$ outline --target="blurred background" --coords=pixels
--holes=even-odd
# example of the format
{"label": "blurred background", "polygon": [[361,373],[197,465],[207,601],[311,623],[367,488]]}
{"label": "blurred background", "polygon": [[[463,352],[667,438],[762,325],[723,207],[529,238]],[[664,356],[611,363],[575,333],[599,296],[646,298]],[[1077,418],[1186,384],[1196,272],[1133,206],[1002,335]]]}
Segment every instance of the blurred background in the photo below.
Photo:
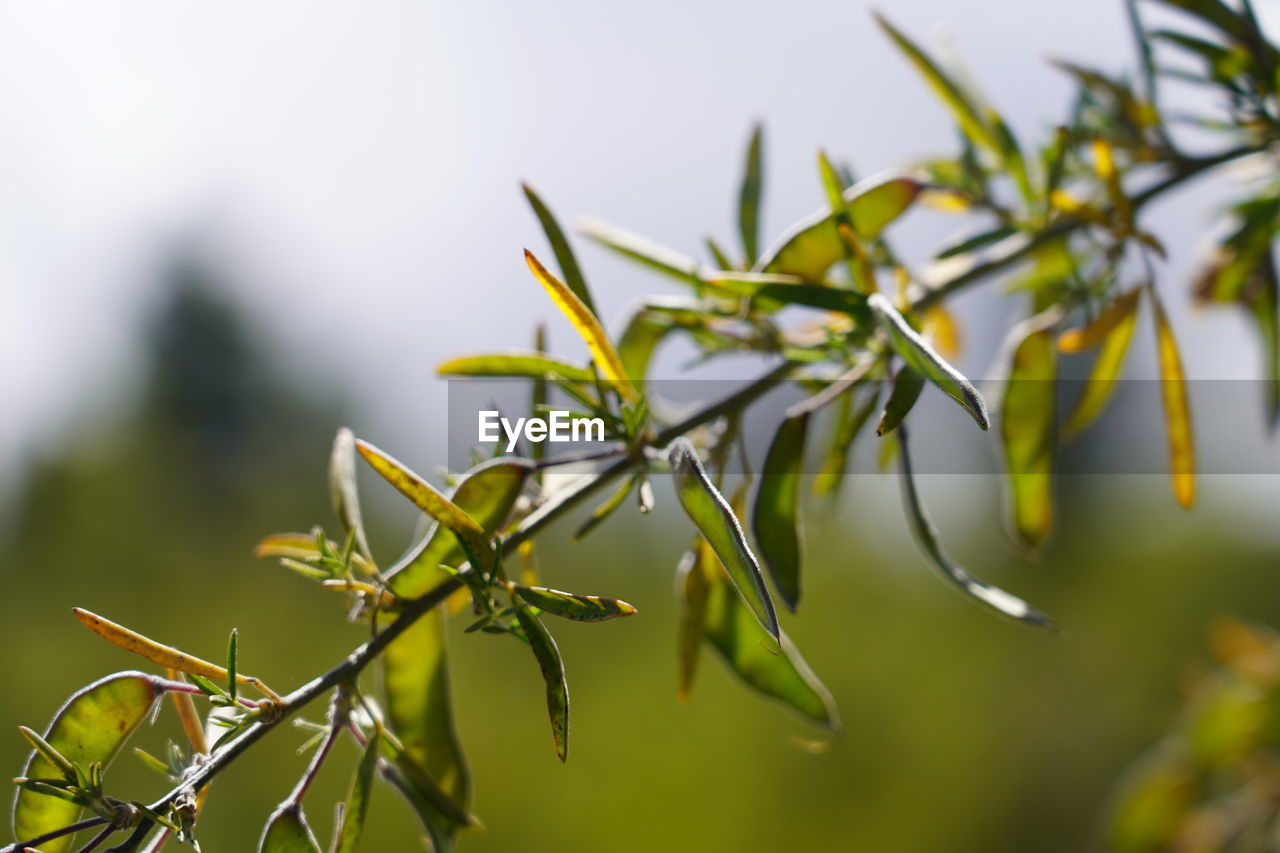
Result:
{"label": "blurred background", "polygon": [[[262,534],[331,523],[324,467],[334,429],[346,424],[425,473],[444,463],[445,390],[433,367],[452,353],[528,346],[535,322],[549,321],[554,351],[577,357],[581,346],[524,269],[521,248],[546,249],[518,188],[527,179],[566,223],[595,214],[694,255],[707,234],[730,238],[743,148],[752,122],[766,124],[765,233],[774,234],[823,203],[813,158],[821,146],[865,174],[953,149],[951,122],[877,30],[867,3],[481,3],[16,3],[0,8],[0,375],[0,608],[0,764],[18,773],[26,749],[16,725],[40,727],[78,685],[138,663],[83,631],[68,611],[77,604],[214,660],[237,625],[244,669],[290,688],[326,668],[363,638],[358,625],[335,630],[341,603],[249,554]],[[1280,485],[1273,476],[1204,476],[1197,510],[1177,510],[1163,476],[1065,477],[1057,539],[1037,562],[1015,555],[1002,536],[1000,482],[991,476],[926,476],[922,487],[951,550],[979,574],[1031,599],[1069,629],[1052,638],[991,618],[938,583],[908,542],[893,476],[851,475],[838,505],[810,507],[806,605],[786,627],[839,702],[847,732],[822,755],[796,744],[815,733],[736,683],[707,655],[690,704],[676,702],[672,573],[690,532],[662,490],[654,516],[623,515],[575,546],[569,518],[540,540],[549,585],[626,598],[641,616],[608,625],[556,625],[574,699],[573,757],[562,767],[551,750],[538,672],[526,650],[507,638],[473,634],[453,640],[456,702],[485,830],[464,836],[463,850],[797,849],[1077,851],[1101,846],[1109,797],[1125,768],[1171,725],[1210,624],[1224,614],[1280,625]],[[1070,84],[1045,61],[1060,56],[1115,72],[1134,65],[1120,0],[1048,4],[903,0],[885,9],[899,26],[931,45],[950,45],[1023,136],[1034,137],[1066,110]],[[1226,192],[1208,180],[1154,210],[1150,223],[1172,252],[1160,278],[1192,378],[1256,378],[1256,350],[1234,312],[1192,313],[1186,286]],[[206,851],[246,850],[301,768],[302,732],[280,732],[218,780],[201,826]],[[579,240],[575,244],[605,321],[615,328],[632,300],[670,287]],[[981,376],[1014,310],[992,282],[958,301],[969,347],[961,367]],[[414,515],[378,481],[363,481],[375,554],[390,561],[409,541]],[[384,790],[367,850],[415,850],[411,816]],[[961,225],[954,217],[915,212],[894,232],[900,248],[919,257]],[[356,755],[346,748],[308,802],[322,838]],[[114,772],[144,799],[164,786],[127,755]],[[1201,442],[1259,441],[1261,415],[1246,412],[1231,434],[1200,435]],[[1163,442],[1157,412],[1104,428]],[[177,732],[168,716],[140,739],[154,751]],[[679,376],[685,352],[664,350],[656,372]],[[719,367],[721,378],[750,378],[757,366]],[[1264,22],[1276,22],[1280,4],[1259,3]],[[1154,375],[1145,355],[1130,375]],[[1134,349],[1152,351],[1146,328]]]}

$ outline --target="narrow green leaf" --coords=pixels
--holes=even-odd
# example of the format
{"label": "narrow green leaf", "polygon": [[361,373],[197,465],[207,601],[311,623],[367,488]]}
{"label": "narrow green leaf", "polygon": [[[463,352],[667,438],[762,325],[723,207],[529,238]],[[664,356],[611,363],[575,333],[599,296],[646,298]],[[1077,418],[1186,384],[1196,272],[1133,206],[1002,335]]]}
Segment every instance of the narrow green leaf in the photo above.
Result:
{"label": "narrow green leaf", "polygon": [[866,296],[856,291],[809,283],[799,277],[767,273],[741,273],[723,272],[708,276],[705,283],[708,287],[731,295],[752,297],[756,307],[770,311],[789,306],[800,306],[847,314],[859,321],[867,317]]}
{"label": "narrow green leaf", "polygon": [[[452,504],[467,514],[489,536],[496,534],[507,519],[534,469],[528,461],[502,458],[489,461],[473,468],[463,475],[449,495]],[[389,589],[399,597],[410,600],[424,594],[443,578],[439,565],[458,566],[465,558],[462,548],[453,532],[445,525],[437,525],[407,554],[387,572]]]}
{"label": "narrow green leaf", "polygon": [[794,612],[800,599],[800,539],[799,490],[803,467],[809,417],[807,413],[785,418],[781,423],[768,449],[756,497],[752,519],[752,528],[763,561],[783,602]]}
{"label": "narrow green leaf", "polygon": [[516,585],[514,589],[519,598],[545,612],[571,620],[589,622],[605,621],[635,614],[637,611],[635,607],[621,600],[566,592],[548,588]]}
{"label": "narrow green leaf", "polygon": [[569,362],[540,353],[520,352],[507,352],[458,357],[450,359],[437,367],[437,374],[442,375],[481,377],[508,377],[542,379],[548,376],[568,381],[587,382],[592,381],[593,375],[588,366]]}
{"label": "narrow green leaf", "polygon": [[845,472],[849,451],[857,437],[877,408],[880,395],[880,384],[877,380],[872,386],[864,401],[855,408],[852,396],[847,396],[836,427],[832,433],[831,441],[814,482],[815,493],[819,495],[831,495]]}
{"label": "narrow green leaf", "polygon": [[739,195],[739,230],[745,257],[745,266],[750,267],[755,263],[759,253],[760,211],[763,186],[763,128],[758,123],[753,129],[747,151],[744,172]]}
{"label": "narrow green leaf", "polygon": [[935,255],[936,260],[942,260],[964,254],[981,249],[998,242],[1017,233],[1017,229],[1011,226],[1001,226],[966,236],[946,246]]}
{"label": "narrow green leaf", "polygon": [[905,426],[896,431],[899,465],[905,511],[910,529],[919,548],[948,581],[964,593],[1000,613],[1037,626],[1056,629],[1053,622],[1022,599],[977,579],[956,563],[943,551],[936,530],[917,493],[908,447]]}
{"label": "narrow green leaf", "polygon": [[677,497],[688,515],[711,545],[751,611],[769,634],[776,638],[779,632],[776,614],[757,561],[750,549],[736,517],[722,495],[713,485],[701,463],[692,444],[682,437],[672,442],[668,451]]}
{"label": "narrow green leaf", "polygon": [[516,613],[517,619],[530,644],[546,684],[546,700],[551,723],[553,738],[557,754],[563,763],[567,758],[569,727],[569,697],[563,664],[555,641],[537,616],[527,608],[519,608]]}
{"label": "narrow green leaf", "polygon": [[835,704],[828,690],[814,674],[787,635],[781,632],[775,639],[765,632],[749,609],[744,606],[717,561],[714,552],[705,542],[694,547],[697,557],[687,572],[701,576],[697,582],[705,591],[698,594],[705,595],[705,637],[733,672],[748,686],[766,696],[776,699],[808,719],[832,730],[839,730],[840,724]]}
{"label": "narrow green leaf", "polygon": [[727,270],[731,270],[736,268],[727,254],[714,238],[708,236],[704,242],[709,253],[718,269]]}
{"label": "narrow green leaf", "polygon": [[916,332],[883,294],[877,293],[869,297],[868,304],[877,320],[888,336],[890,344],[896,353],[918,373],[931,381],[962,405],[983,430],[989,429],[989,419],[985,402],[980,394],[964,376],[941,357],[927,340]]}
{"label": "narrow green leaf", "polygon": [[593,314],[597,312],[586,282],[566,237],[549,208],[544,203],[535,191],[527,183],[522,185],[523,191],[542,227],[551,246],[565,283]]}
{"label": "narrow green leaf", "polygon": [[688,284],[696,286],[700,284],[700,268],[695,260],[626,230],[600,221],[589,220],[580,224],[579,229],[583,235],[605,247],[643,265]]}
{"label": "narrow green leaf", "polygon": [[[42,739],[53,750],[75,765],[86,768],[98,761],[107,767],[135,730],[150,714],[161,693],[154,678],[143,673],[128,671],[108,676],[74,693],[57,713]],[[18,790],[13,811],[13,827],[16,840],[32,839],[77,822],[81,812],[81,805],[37,793],[25,787]],[[60,769],[34,751],[25,764],[22,776],[30,779],[55,778],[61,775]],[[62,853],[72,846],[72,835],[40,844],[42,853]]]}
{"label": "narrow green leaf", "polygon": [[230,633],[228,640],[227,659],[227,672],[228,694],[233,702],[237,699],[237,691],[238,633],[237,629],[233,628]]}
{"label": "narrow green leaf", "polygon": [[[1081,330],[1072,330],[1059,337],[1058,348],[1064,352],[1076,352],[1078,343],[1098,341],[1102,346],[1087,379],[1080,399],[1064,427],[1064,434],[1069,439],[1079,435],[1098,418],[1110,400],[1120,376],[1136,326],[1138,301],[1142,289],[1135,289],[1117,300],[1115,304],[1098,316],[1093,323]],[[1078,332],[1078,336],[1067,339],[1072,332]]]}
{"label": "narrow green leaf", "polygon": [[363,523],[358,494],[356,478],[354,435],[350,429],[343,427],[337,431],[330,459],[329,480],[332,504],[345,533],[354,536],[356,548],[364,558],[372,559]]}
{"label": "narrow green leaf", "polygon": [[[365,441],[357,440],[356,447],[371,467],[424,512],[435,520],[443,527],[456,535],[482,560],[491,560],[492,552],[488,534],[468,513],[460,508],[414,472],[389,455]],[[485,565],[478,568],[488,571],[493,566]]]}
{"label": "narrow green leaf", "polygon": [[883,410],[876,431],[877,436],[886,436],[899,426],[916,403],[923,390],[925,380],[908,365],[903,365],[895,374],[890,395]]}
{"label": "narrow green leaf", "polygon": [[376,731],[368,740],[361,760],[354,775],[342,813],[341,825],[336,829],[333,853],[356,853],[367,815],[374,775],[379,756],[378,749],[381,739]]}
{"label": "narrow green leaf", "polygon": [[629,476],[619,485],[607,500],[596,508],[589,517],[579,528],[573,536],[574,541],[579,541],[615,512],[625,501],[633,489],[637,479]]}
{"label": "narrow green leaf", "polygon": [[[832,266],[846,255],[846,245],[839,235],[836,217],[828,206],[791,227],[771,250],[766,252],[753,267],[753,271],[797,276],[810,282],[820,282]],[[876,178],[872,177],[843,191],[845,211],[856,237],[865,242],[874,240],[884,228],[908,209],[923,188],[918,181],[907,177]]]}
{"label": "narrow green leaf", "polygon": [[300,804],[286,802],[270,816],[264,828],[258,847],[258,853],[320,853],[320,847],[306,819]]}
{"label": "narrow green leaf", "polygon": [[1052,480],[1054,463],[1056,411],[1056,352],[1052,330],[1040,325],[1033,326],[1017,345],[1004,391],[1000,425],[1014,530],[1022,543],[1036,549],[1047,539],[1054,522]]}

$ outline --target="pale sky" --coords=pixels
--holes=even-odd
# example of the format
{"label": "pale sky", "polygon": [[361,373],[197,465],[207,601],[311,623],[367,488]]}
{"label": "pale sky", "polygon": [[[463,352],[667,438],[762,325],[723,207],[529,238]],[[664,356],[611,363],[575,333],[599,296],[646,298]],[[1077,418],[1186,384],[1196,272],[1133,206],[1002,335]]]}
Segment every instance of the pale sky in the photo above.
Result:
{"label": "pale sky", "polygon": [[[554,343],[576,356],[581,348],[524,269],[521,248],[547,249],[518,189],[521,179],[532,182],[567,225],[582,215],[600,216],[692,253],[708,230],[732,245],[734,200],[747,128],[758,118],[767,126],[766,232],[772,234],[823,203],[813,161],[820,146],[866,173],[953,149],[951,122],[872,23],[864,2],[460,2],[62,2],[35,0],[0,5],[0,230],[0,393],[7,402],[0,424],[0,467],[41,444],[46,434],[118,394],[133,358],[142,309],[152,301],[157,254],[182,235],[202,234],[234,276],[259,326],[311,381],[350,386],[372,429],[398,440],[421,434],[446,398],[432,367],[457,351],[524,346],[536,319],[550,320]],[[1070,87],[1044,60],[1059,55],[1114,70],[1133,63],[1121,1],[902,0],[881,5],[900,27],[930,46],[950,45],[1025,138],[1062,115]],[[1175,252],[1167,273],[1193,376],[1254,375],[1257,354],[1233,317],[1190,315],[1180,294],[1209,219],[1211,192],[1199,192],[1156,220]],[[673,288],[578,240],[579,253],[605,319],[616,328],[631,299]],[[958,225],[935,221],[908,226],[908,246],[923,250]],[[972,371],[1002,329],[979,324]],[[967,316],[989,303],[967,297]]]}

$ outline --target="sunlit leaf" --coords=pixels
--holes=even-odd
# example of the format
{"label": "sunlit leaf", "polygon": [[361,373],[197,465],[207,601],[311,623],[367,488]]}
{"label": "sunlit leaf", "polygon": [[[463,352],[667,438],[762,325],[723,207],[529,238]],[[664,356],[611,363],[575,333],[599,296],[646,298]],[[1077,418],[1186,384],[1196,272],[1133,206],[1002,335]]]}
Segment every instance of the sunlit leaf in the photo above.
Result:
{"label": "sunlit leaf", "polygon": [[[389,455],[365,441],[357,439],[357,448],[366,461],[382,476],[420,509],[446,529],[458,536],[480,560],[490,559],[492,555],[487,532],[466,512],[447,498],[417,474]],[[492,566],[486,565],[478,568],[489,570]]]}
{"label": "sunlit leaf", "polygon": [[565,283],[591,313],[596,314],[596,309],[584,277],[566,237],[552,213],[535,191],[527,183],[522,185],[523,191],[542,227],[551,246]]}
{"label": "sunlit leaf", "polygon": [[876,13],[877,22],[916,68],[936,95],[950,111],[966,136],[976,145],[994,154],[1000,154],[1002,146],[969,94],[920,48],[891,24],[881,15]]}
{"label": "sunlit leaf", "polygon": [[589,622],[604,621],[636,614],[636,608],[626,602],[610,598],[572,593],[541,587],[532,587],[516,585],[513,589],[518,597],[545,612],[571,620]]}
{"label": "sunlit leaf", "polygon": [[914,406],[923,390],[924,380],[914,369],[904,364],[896,373],[893,380],[891,392],[880,418],[876,431],[877,436],[886,436],[899,426]]}
{"label": "sunlit leaf", "polygon": [[763,561],[783,602],[794,612],[799,602],[801,558],[800,536],[799,497],[809,417],[807,413],[786,417],[781,423],[767,452],[752,514],[752,528]]}
{"label": "sunlit leaf", "polygon": [[449,375],[478,377],[557,378],[569,381],[590,382],[594,378],[590,368],[585,365],[571,363],[542,353],[510,352],[457,357],[441,363],[437,368],[438,375]]}
{"label": "sunlit leaf", "polygon": [[998,612],[1024,622],[1052,629],[1056,627],[1052,621],[1021,599],[996,587],[980,581],[952,560],[942,549],[936,529],[921,501],[916,488],[905,428],[899,428],[896,433],[900,475],[905,510],[909,527],[920,550],[946,579],[967,595]]}
{"label": "sunlit leaf", "polygon": [[934,345],[939,354],[948,359],[954,359],[961,354],[963,347],[961,328],[954,314],[944,305],[936,304],[924,312],[922,319],[922,332]]}
{"label": "sunlit leaf", "polygon": [[[448,498],[454,506],[464,512],[489,536],[495,534],[507,519],[534,469],[528,461],[516,459],[495,459],[475,467],[465,473],[451,491]],[[387,572],[389,589],[401,598],[415,598],[427,592],[443,577],[439,565],[457,566],[466,558],[457,538],[447,525],[437,525],[407,554]]]}
{"label": "sunlit leaf", "polygon": [[332,853],[356,853],[367,815],[374,775],[379,755],[380,736],[375,732],[368,740],[361,760],[354,775],[342,813],[342,820],[335,832],[335,842]]}
{"label": "sunlit leaf", "polygon": [[[753,269],[760,272],[793,275],[809,281],[821,281],[829,269],[846,254],[845,244],[840,237],[831,207],[827,206],[788,229],[776,245],[764,254]],[[884,228],[909,208],[921,190],[920,182],[907,177],[870,178],[844,191],[845,212],[857,237],[865,242],[875,239]]]}
{"label": "sunlit leaf", "polygon": [[760,213],[763,184],[763,127],[757,124],[753,129],[747,151],[744,171],[739,194],[739,206],[738,210],[739,230],[747,267],[753,266],[759,254]]}
{"label": "sunlit leaf", "polygon": [[776,310],[787,306],[794,305],[847,314],[857,318],[866,316],[866,296],[855,291],[808,283],[799,277],[767,273],[752,273],[718,272],[708,276],[704,283],[711,289],[734,295],[751,297],[757,306],[765,310]]}
{"label": "sunlit leaf", "polygon": [[356,481],[354,435],[350,429],[343,427],[337,431],[331,455],[329,472],[331,499],[344,531],[354,537],[355,545],[360,554],[371,560],[371,556],[362,519]]}
{"label": "sunlit leaf", "polygon": [[639,398],[635,386],[629,382],[617,353],[597,318],[567,286],[548,271],[527,249],[524,256],[531,271],[585,342],[602,377],[607,380],[624,400],[634,402]]}
{"label": "sunlit leaf", "polygon": [[1053,332],[1033,319],[1031,325],[1014,350],[1000,412],[1000,426],[1014,531],[1022,543],[1032,548],[1041,546],[1051,531],[1054,521],[1052,484],[1056,438],[1056,356]]}
{"label": "sunlit leaf", "polygon": [[707,475],[692,444],[686,438],[678,438],[669,447],[669,458],[678,499],[688,515],[711,545],[751,611],[769,634],[776,638],[778,634],[777,617],[757,561],[747,543],[737,518]]}
{"label": "sunlit leaf", "polygon": [[529,641],[546,684],[546,699],[556,752],[562,762],[567,759],[569,728],[569,697],[563,664],[556,643],[539,618],[528,609],[521,607],[516,613],[518,621]]}
{"label": "sunlit leaf", "polygon": [[[67,760],[85,769],[95,762],[108,766],[135,730],[151,713],[161,693],[155,678],[139,672],[121,672],[99,680],[72,695],[57,713],[42,739]],[[17,840],[32,839],[77,822],[81,812],[80,805],[20,787],[16,795],[13,817],[13,830]],[[33,779],[61,778],[63,773],[34,751],[26,762],[22,776]],[[72,835],[40,844],[41,853],[61,853],[72,847]]]}
{"label": "sunlit leaf", "polygon": [[1065,331],[1058,339],[1058,349],[1063,352],[1078,352],[1086,347],[1102,343],[1102,347],[1092,367],[1080,399],[1064,427],[1065,435],[1070,438],[1078,435],[1095,421],[1110,400],[1120,376],[1137,323],[1137,310],[1141,289],[1135,289],[1119,298],[1090,324],[1082,329]]}
{"label": "sunlit leaf", "polygon": [[1156,328],[1159,369],[1169,447],[1170,465],[1174,495],[1179,504],[1185,508],[1193,506],[1195,498],[1195,455],[1190,408],[1185,377],[1176,340],[1162,305],[1153,288],[1150,288]]}
{"label": "sunlit leaf", "polygon": [[690,696],[702,644],[705,637],[706,612],[710,586],[709,574],[700,567],[699,548],[709,551],[708,560],[714,564],[715,558],[705,540],[699,536],[693,548],[682,557],[676,572],[676,591],[680,607],[677,635],[678,668],[677,687],[677,696],[680,701],[687,701]]}
{"label": "sunlit leaf", "polygon": [[621,228],[595,220],[587,220],[580,224],[579,229],[584,235],[603,246],[651,269],[672,277],[686,284],[697,286],[700,282],[700,267],[695,260],[665,247],[659,245],[648,239]]}
{"label": "sunlit leaf", "polygon": [[814,484],[815,493],[822,495],[831,494],[845,472],[849,450],[859,434],[877,408],[880,394],[880,383],[876,382],[860,405],[855,408],[851,398],[847,398],[847,413],[842,413],[836,428],[833,432],[830,445],[819,468]]}
{"label": "sunlit leaf", "polygon": [[929,342],[916,332],[883,294],[876,293],[869,297],[868,304],[880,325],[888,335],[890,344],[895,352],[919,374],[930,380],[964,407],[983,430],[989,428],[989,419],[985,402],[980,394],[964,376],[941,357]]}
{"label": "sunlit leaf", "polygon": [[264,828],[258,847],[258,853],[321,853],[320,847],[306,819],[300,803],[286,802],[270,816]]}

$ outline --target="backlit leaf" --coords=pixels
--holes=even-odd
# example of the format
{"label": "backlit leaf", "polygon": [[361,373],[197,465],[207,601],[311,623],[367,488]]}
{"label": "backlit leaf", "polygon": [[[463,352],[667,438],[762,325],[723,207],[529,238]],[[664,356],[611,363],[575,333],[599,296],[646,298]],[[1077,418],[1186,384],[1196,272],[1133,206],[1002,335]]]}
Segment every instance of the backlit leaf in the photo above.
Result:
{"label": "backlit leaf", "polygon": [[545,612],[571,620],[589,622],[604,621],[636,614],[636,608],[624,601],[596,596],[572,593],[541,587],[532,587],[516,585],[514,591],[521,599]]}
{"label": "backlit leaf", "polygon": [[[766,252],[753,269],[760,272],[793,275],[809,281],[821,281],[831,267],[846,255],[846,247],[838,232],[836,218],[828,206],[791,227],[771,250]],[[884,228],[909,208],[921,190],[920,182],[907,177],[869,178],[844,191],[845,212],[856,236],[864,242],[875,239]]]}
{"label": "backlit leaf", "polygon": [[571,363],[545,354],[533,352],[509,352],[457,357],[441,363],[437,368],[438,375],[448,375],[482,377],[498,377],[539,378],[550,377],[579,382],[590,382],[594,378],[590,368],[585,365]]}
{"label": "backlit leaf", "polygon": [[377,765],[380,736],[375,732],[368,740],[361,760],[354,775],[342,813],[342,820],[335,833],[335,843],[332,853],[356,853],[367,815],[375,769]]}
{"label": "backlit leaf", "polygon": [[905,427],[896,431],[900,475],[905,510],[910,530],[920,550],[948,581],[964,593],[1000,613],[1031,624],[1052,629],[1056,627],[1052,621],[1018,597],[979,580],[953,561],[943,550],[938,540],[937,532],[917,493],[909,452]]}
{"label": "backlit leaf", "polygon": [[1110,400],[1121,373],[1137,322],[1137,310],[1141,289],[1136,289],[1121,297],[1084,329],[1065,332],[1059,338],[1058,347],[1061,352],[1078,352],[1081,348],[1101,342],[1102,347],[1092,367],[1080,399],[1064,427],[1064,433],[1069,438],[1077,436],[1095,421]]}
{"label": "backlit leaf", "polygon": [[[464,474],[449,494],[450,503],[467,514],[489,537],[497,533],[510,514],[534,469],[528,461],[516,459],[495,459],[474,467]],[[389,589],[401,598],[416,598],[428,591],[444,577],[439,565],[458,566],[466,557],[457,538],[447,525],[437,525],[407,554],[387,572]]]}
{"label": "backlit leaf", "polygon": [[545,233],[551,246],[565,283],[592,314],[597,312],[583,275],[566,237],[552,213],[535,191],[527,184],[523,184],[522,189]]}
{"label": "backlit leaf", "polygon": [[569,698],[563,665],[558,648],[550,634],[537,616],[527,608],[519,608],[515,614],[528,639],[546,684],[546,699],[556,752],[562,762],[567,759],[569,728]]}
{"label": "backlit leaf", "polygon": [[588,220],[580,224],[579,229],[584,235],[603,246],[651,269],[672,277],[688,285],[698,286],[700,279],[700,267],[695,260],[624,229],[596,220]]}
{"label": "backlit leaf", "polygon": [[929,342],[913,329],[883,294],[877,293],[868,297],[868,304],[881,327],[885,330],[894,351],[919,374],[930,380],[964,407],[983,430],[989,428],[989,419],[985,402],[980,394],[964,376],[940,356]]}
{"label": "backlit leaf", "polygon": [[880,394],[880,383],[876,382],[872,386],[865,399],[855,407],[851,397],[846,399],[847,412],[842,411],[839,422],[833,432],[830,445],[819,468],[814,484],[815,493],[822,495],[831,494],[845,472],[849,450],[859,434],[877,408]]}
{"label": "backlit leaf", "polygon": [[1195,499],[1195,455],[1190,408],[1185,377],[1176,340],[1161,303],[1152,287],[1150,291],[1156,327],[1159,369],[1168,440],[1173,490],[1177,502],[1185,508],[1192,507]]}
{"label": "backlit leaf", "polygon": [[714,554],[702,538],[698,537],[693,548],[683,556],[676,572],[676,592],[680,607],[677,635],[678,668],[677,687],[677,696],[680,701],[687,701],[690,695],[702,644],[705,637],[706,612],[710,586],[709,574],[699,566],[699,548],[709,551],[708,560],[714,565],[715,559]]}
{"label": "backlit leaf", "polygon": [[752,528],[763,561],[783,602],[794,612],[800,598],[800,537],[799,496],[809,418],[807,413],[788,417],[781,422],[767,453],[756,497],[752,519]]}
{"label": "backlit leaf", "polygon": [[[43,737],[45,742],[69,761],[85,769],[97,761],[108,766],[138,726],[147,719],[161,694],[155,678],[139,672],[128,671],[108,676],[74,693],[57,713]],[[13,816],[13,830],[17,840],[32,839],[77,822],[82,811],[79,805],[19,787],[16,797]],[[34,751],[26,762],[22,775],[27,778],[62,778],[62,773]],[[40,844],[41,853],[61,853],[72,846],[72,835]]]}
{"label": "backlit leaf", "polygon": [[753,614],[768,633],[776,638],[778,634],[777,617],[757,561],[750,549],[735,514],[708,477],[691,443],[686,438],[679,438],[672,442],[668,452],[677,496],[683,508],[710,544]]}

